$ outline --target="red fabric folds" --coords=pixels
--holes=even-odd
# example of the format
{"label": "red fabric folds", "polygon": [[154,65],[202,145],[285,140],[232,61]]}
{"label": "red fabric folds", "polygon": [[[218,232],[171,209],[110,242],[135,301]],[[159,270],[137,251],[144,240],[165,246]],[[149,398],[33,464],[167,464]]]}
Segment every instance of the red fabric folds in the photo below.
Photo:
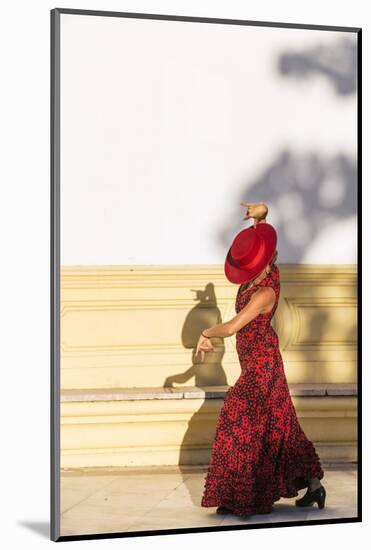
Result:
{"label": "red fabric folds", "polygon": [[201,501],[203,507],[225,506],[238,516],[272,512],[273,503],[283,497],[290,498],[298,495],[298,490],[308,486],[308,479],[312,477],[322,478],[324,474],[319,457],[312,443],[306,436],[299,423],[289,390],[279,347],[279,339],[270,322],[277,308],[280,291],[279,268],[273,263],[270,273],[258,284],[243,292],[241,284],[237,294],[235,306],[236,313],[242,309],[259,286],[272,286],[276,295],[276,302],[271,312],[259,315],[236,334],[236,347],[241,367],[241,374],[234,386],[226,393],[223,406],[218,417],[210,462],[204,481],[204,489]]}

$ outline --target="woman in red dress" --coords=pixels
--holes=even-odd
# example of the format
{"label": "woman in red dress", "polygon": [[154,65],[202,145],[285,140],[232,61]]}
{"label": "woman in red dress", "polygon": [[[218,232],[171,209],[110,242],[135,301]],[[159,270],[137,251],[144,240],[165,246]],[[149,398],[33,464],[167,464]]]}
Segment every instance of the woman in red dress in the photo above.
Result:
{"label": "woman in red dress", "polygon": [[306,495],[296,501],[296,506],[309,506],[316,502],[320,509],[324,507],[326,492],[320,481],[324,475],[319,458],[312,443],[306,436],[299,423],[290,393],[279,348],[279,339],[270,322],[277,308],[280,292],[280,279],[279,270],[275,262],[277,255],[276,245],[277,239],[274,228],[266,222],[267,208],[263,203],[240,203],[248,209],[244,219],[254,218],[254,225],[240,232],[232,244],[225,263],[225,272],[230,282],[239,283],[235,306],[236,316],[227,322],[203,330],[197,345],[196,354],[200,353],[202,362],[206,352],[215,350],[210,338],[236,335],[236,347],[241,367],[241,373],[235,385],[228,389],[218,418],[210,462],[205,479],[201,507],[217,507],[217,513],[231,513],[240,516],[272,512],[274,502],[283,497],[288,498],[298,496],[298,490],[307,487]]}

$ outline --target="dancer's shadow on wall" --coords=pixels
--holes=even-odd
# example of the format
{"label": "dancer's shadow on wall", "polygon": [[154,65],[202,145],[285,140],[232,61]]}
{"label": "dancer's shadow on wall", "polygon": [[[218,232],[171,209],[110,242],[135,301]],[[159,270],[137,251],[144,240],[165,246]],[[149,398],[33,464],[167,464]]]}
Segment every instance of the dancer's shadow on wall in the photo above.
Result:
{"label": "dancer's shadow on wall", "polygon": [[195,299],[198,303],[191,309],[187,316],[183,325],[181,336],[183,346],[187,349],[191,350],[190,367],[183,372],[167,377],[164,383],[164,387],[172,387],[174,383],[181,384],[185,384],[188,380],[195,379],[188,385],[197,386],[222,386],[227,384],[227,380],[225,372],[222,366],[222,360],[225,350],[223,339],[212,339],[217,352],[206,352],[204,362],[201,362],[200,354],[195,358],[196,347],[200,335],[203,330],[209,327],[222,322],[220,311],[218,307],[215,292],[214,284],[209,282],[203,290],[191,290],[196,293]]}
{"label": "dancer's shadow on wall", "polygon": [[[221,386],[220,390],[227,389],[227,377],[222,364],[222,360],[225,352],[224,339],[213,338],[213,344],[217,351],[205,353],[205,361],[201,362],[200,354],[195,358],[196,347],[201,331],[209,327],[222,322],[221,314],[217,302],[214,285],[211,281],[201,290],[191,290],[196,293],[195,299],[198,303],[190,310],[184,322],[181,334],[182,343],[185,348],[191,350],[190,367],[183,372],[167,377],[164,383],[164,387],[173,387],[173,383],[198,387]],[[210,454],[210,446],[214,438],[218,413],[215,409],[216,400],[212,399],[203,399],[199,408],[188,420],[188,410],[192,410],[194,405],[193,399],[183,399],[181,412],[187,417],[187,427],[180,445],[178,464],[187,491],[180,496],[184,499],[190,499],[193,505],[199,508],[204,484],[200,480],[200,473],[194,473],[189,466],[194,465],[205,466],[209,462]],[[216,420],[214,424],[210,422],[210,416]],[[184,491],[183,487],[178,489]],[[222,394],[220,399],[224,399]]]}

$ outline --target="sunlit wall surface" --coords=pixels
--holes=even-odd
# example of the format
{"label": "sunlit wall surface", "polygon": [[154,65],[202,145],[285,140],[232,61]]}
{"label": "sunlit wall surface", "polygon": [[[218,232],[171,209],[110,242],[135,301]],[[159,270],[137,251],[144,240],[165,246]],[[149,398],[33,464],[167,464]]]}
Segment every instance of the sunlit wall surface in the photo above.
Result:
{"label": "sunlit wall surface", "polygon": [[111,264],[222,264],[233,236],[246,225],[240,200],[267,202],[270,208],[269,219],[278,230],[279,263],[356,263],[356,35],[348,33],[102,17],[63,15],[61,34],[61,263],[66,265]]}

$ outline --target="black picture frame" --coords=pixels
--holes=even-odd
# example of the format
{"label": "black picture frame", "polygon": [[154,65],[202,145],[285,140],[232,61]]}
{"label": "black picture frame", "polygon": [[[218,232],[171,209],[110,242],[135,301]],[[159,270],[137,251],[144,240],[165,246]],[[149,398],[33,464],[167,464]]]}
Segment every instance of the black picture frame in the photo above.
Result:
{"label": "black picture frame", "polygon": [[[361,231],[362,223],[362,34],[362,27],[331,26],[327,25],[229,19],[162,14],[55,8],[50,11],[50,146],[50,295],[50,341],[51,345],[50,366],[50,508],[50,539],[55,542],[111,538],[120,538],[183,533],[259,529],[264,528],[332,524],[353,523],[362,521],[362,372],[361,364],[362,348],[362,235]],[[357,266],[357,330],[358,334],[357,363],[358,388],[357,411],[358,490],[357,495],[358,512],[357,517],[345,518],[276,522],[260,524],[152,530],[148,531],[125,532],[64,536],[60,535],[60,404],[59,399],[60,383],[60,156],[60,23],[62,14],[93,16],[191,22],[229,25],[286,28],[355,33],[357,37],[357,223]]]}

